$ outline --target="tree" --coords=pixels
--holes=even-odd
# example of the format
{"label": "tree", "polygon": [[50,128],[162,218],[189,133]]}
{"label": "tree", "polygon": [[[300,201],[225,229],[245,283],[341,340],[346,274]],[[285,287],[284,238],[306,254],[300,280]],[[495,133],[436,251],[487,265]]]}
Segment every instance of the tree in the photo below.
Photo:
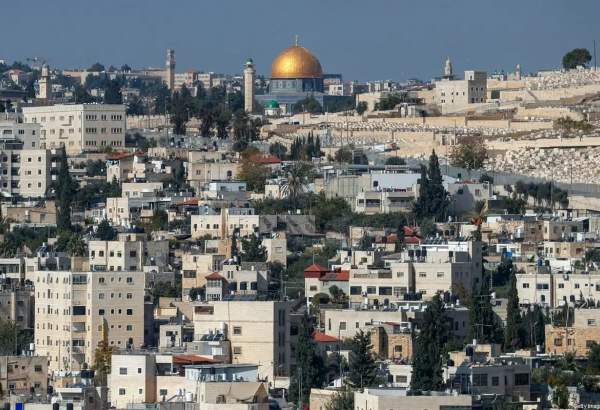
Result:
{"label": "tree", "polygon": [[374,239],[370,236],[365,233],[361,238],[358,245],[358,249],[362,251],[366,251],[371,249],[374,241]]}
{"label": "tree", "polygon": [[461,143],[453,146],[450,155],[451,166],[464,168],[469,171],[482,168],[486,159],[488,158],[488,152],[483,138],[476,137],[466,140],[461,140]]}
{"label": "tree", "polygon": [[177,135],[185,135],[186,131],[186,124],[189,120],[192,113],[193,115],[193,99],[187,87],[183,85],[180,90],[173,93],[170,111],[170,121],[174,126],[173,133]]}
{"label": "tree", "polygon": [[344,388],[343,389],[335,393],[325,405],[325,410],[350,410],[354,409],[354,393],[351,389]]}
{"label": "tree", "polygon": [[591,54],[588,49],[582,48],[577,48],[568,52],[563,56],[562,61],[563,68],[567,70],[573,69],[581,66],[587,67],[590,62],[592,58]]}
{"label": "tree", "polygon": [[421,176],[419,180],[419,196],[413,208],[415,216],[418,221],[428,218],[438,221],[443,221],[446,217],[449,204],[448,194],[444,188],[443,181],[438,158],[434,150],[429,159],[428,168],[421,166]]}
{"label": "tree", "polygon": [[242,239],[243,259],[244,261],[253,262],[262,262],[266,261],[267,254],[266,249],[262,244],[262,242],[259,236],[255,234],[250,236],[250,239]]}
{"label": "tree", "polygon": [[90,66],[87,71],[94,72],[101,72],[105,71],[105,67],[101,63],[97,62]]}
{"label": "tree", "polygon": [[95,236],[100,240],[106,241],[110,241],[116,238],[117,234],[117,233],[112,227],[108,221],[108,220],[105,219],[98,225]]}
{"label": "tree", "polygon": [[313,114],[319,114],[323,112],[323,109],[321,105],[313,96],[309,96],[295,103],[292,107],[292,113],[296,114],[297,113],[307,112]]}
{"label": "tree", "polygon": [[60,154],[59,163],[59,168],[56,185],[55,184],[56,195],[57,217],[57,227],[59,231],[71,229],[71,207],[72,199],[76,192],[76,183],[72,178],[69,169],[66,152],[65,153],[64,147]]}
{"label": "tree", "polygon": [[362,329],[357,332],[352,340],[351,348],[349,356],[349,371],[347,380],[349,385],[355,388],[359,388],[368,387],[376,385],[378,380],[377,367],[372,349],[370,332],[364,333]]}
{"label": "tree", "polygon": [[311,164],[304,162],[295,162],[290,168],[286,178],[283,183],[282,188],[282,193],[289,197],[294,207],[297,203],[298,197],[303,194],[310,177],[312,175],[313,169]]}
{"label": "tree", "polygon": [[146,114],[146,107],[140,97],[133,95],[133,96],[127,98],[127,107],[126,111],[127,115],[142,115]]}
{"label": "tree", "polygon": [[437,293],[428,304],[423,317],[423,324],[415,339],[413,359],[413,370],[411,382],[411,389],[420,390],[436,391],[443,389],[443,374],[442,370],[445,362],[445,345],[447,342],[449,331],[444,305],[439,295]]}
{"label": "tree", "polygon": [[522,318],[519,303],[518,293],[516,285],[516,276],[514,273],[510,279],[509,286],[510,286],[508,295],[506,327],[505,329],[504,348],[507,352],[522,347],[524,344],[524,330],[522,324]]}
{"label": "tree", "polygon": [[326,379],[326,370],[324,361],[322,356],[318,353],[316,345],[312,338],[313,328],[306,313],[305,313],[300,323],[296,348],[296,372],[292,373],[289,391],[289,400],[293,402],[296,401],[300,404],[308,403],[311,388],[318,388],[322,387]]}
{"label": "tree", "polygon": [[279,142],[274,142],[276,143],[272,143],[269,147],[269,153],[272,155],[276,156],[280,159],[282,160],[285,158],[287,151],[287,147]]}
{"label": "tree", "polygon": [[109,80],[104,88],[104,104],[122,104],[123,102],[121,90],[121,83],[116,79],[112,79],[114,80]]}
{"label": "tree", "polygon": [[198,297],[203,295],[205,293],[203,288],[198,287],[194,287],[190,289],[189,293],[189,297],[191,301],[194,301],[198,300]]}
{"label": "tree", "polygon": [[28,347],[28,344],[33,341],[30,333],[20,328],[17,323],[11,320],[7,320],[0,318],[0,355],[6,356],[11,355],[19,355],[21,351]]}
{"label": "tree", "polygon": [[67,244],[67,249],[70,255],[79,257],[87,255],[87,245],[81,235],[73,234],[70,238]]}
{"label": "tree", "polygon": [[241,155],[241,164],[238,178],[246,182],[249,190],[256,191],[263,191],[268,173],[268,168],[254,160],[261,154],[256,148],[247,148]]}
{"label": "tree", "polygon": [[86,103],[91,103],[95,101],[94,97],[91,96],[84,87],[78,84],[77,84],[74,89],[73,94],[73,98],[75,103],[81,104]]}
{"label": "tree", "polygon": [[588,373],[596,375],[600,374],[600,345],[596,342],[592,342],[587,355],[587,361]]}
{"label": "tree", "polygon": [[163,231],[168,229],[168,215],[166,211],[158,209],[159,210],[155,210],[151,219],[151,226],[153,231]]}
{"label": "tree", "polygon": [[329,292],[333,303],[345,303],[347,299],[347,297],[343,290],[338,287],[334,285],[329,288]]}
{"label": "tree", "polygon": [[106,173],[106,168],[105,161],[99,160],[93,161],[95,160],[88,160],[86,163],[86,176],[91,177],[105,175]]}
{"label": "tree", "polygon": [[348,163],[352,163],[353,159],[353,153],[351,148],[346,147],[342,147],[336,151],[334,157],[335,161],[339,162]]}
{"label": "tree", "polygon": [[107,376],[111,371],[111,364],[112,354],[116,351],[115,346],[110,346],[108,339],[108,324],[105,318],[103,319],[102,328],[102,338],[94,352],[94,362],[93,367],[96,372],[96,376],[98,379],[100,385],[106,385],[107,381]]}
{"label": "tree", "polygon": [[359,102],[356,107],[356,110],[359,115],[363,115],[368,109],[368,106],[366,102],[362,101],[363,102]]}
{"label": "tree", "polygon": [[480,289],[473,289],[471,300],[470,313],[470,326],[468,340],[477,340],[477,342],[482,344],[497,343],[502,343],[503,339],[502,327],[500,322],[497,319],[492,307],[491,298],[491,292],[489,286],[489,278],[483,277]]}

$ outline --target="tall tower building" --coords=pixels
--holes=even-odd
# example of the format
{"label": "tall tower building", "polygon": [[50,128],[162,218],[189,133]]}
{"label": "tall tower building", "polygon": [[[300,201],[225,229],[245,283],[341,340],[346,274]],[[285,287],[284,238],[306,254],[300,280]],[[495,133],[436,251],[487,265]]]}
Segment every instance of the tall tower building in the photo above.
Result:
{"label": "tall tower building", "polygon": [[449,57],[448,57],[445,63],[444,72],[444,77],[449,78],[451,79],[453,76],[453,66],[451,61]]}
{"label": "tall tower building", "polygon": [[169,90],[174,91],[175,75],[175,58],[173,49],[167,49],[166,64],[166,76],[165,81],[167,86]]}
{"label": "tall tower building", "polygon": [[244,106],[246,112],[251,113],[254,111],[254,85],[256,72],[254,64],[252,59],[248,59],[245,64],[244,73]]}
{"label": "tall tower building", "polygon": [[37,98],[42,99],[50,99],[52,96],[52,88],[49,68],[47,64],[44,64],[41,69],[41,74],[40,78],[38,82],[38,86],[39,86]]}
{"label": "tall tower building", "polygon": [[521,80],[522,73],[521,72],[521,65],[519,64],[516,65],[515,76],[515,80]]}

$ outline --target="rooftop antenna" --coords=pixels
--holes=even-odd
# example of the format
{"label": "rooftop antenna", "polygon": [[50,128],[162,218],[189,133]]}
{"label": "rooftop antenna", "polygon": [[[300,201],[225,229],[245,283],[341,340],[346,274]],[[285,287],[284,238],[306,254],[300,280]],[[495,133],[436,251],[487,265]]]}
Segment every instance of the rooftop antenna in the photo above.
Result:
{"label": "rooftop antenna", "polygon": [[295,45],[296,47],[299,46],[299,35],[295,35]]}

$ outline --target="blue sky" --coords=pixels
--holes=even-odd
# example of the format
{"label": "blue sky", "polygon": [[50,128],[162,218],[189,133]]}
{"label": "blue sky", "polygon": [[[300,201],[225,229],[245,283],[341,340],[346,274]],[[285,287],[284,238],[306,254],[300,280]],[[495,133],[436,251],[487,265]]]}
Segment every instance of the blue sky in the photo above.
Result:
{"label": "blue sky", "polygon": [[518,62],[526,72],[559,66],[562,54],[575,47],[591,48],[595,37],[600,53],[600,1],[596,0],[305,0],[95,0],[16,0],[1,5],[3,39],[0,45],[0,59],[19,60],[35,56],[46,58],[55,67],[87,67],[97,60],[106,65],[127,63],[135,67],[164,65],[166,47],[175,48],[178,71],[190,68],[219,72],[239,72],[246,57],[253,57],[259,73],[269,75],[271,61],[278,52],[293,42],[294,35],[299,34],[301,44],[311,49],[319,58],[326,72],[341,72],[349,80],[387,79],[402,80],[414,77],[428,79],[440,73],[446,56],[451,56],[456,71],[467,69],[512,70]]}

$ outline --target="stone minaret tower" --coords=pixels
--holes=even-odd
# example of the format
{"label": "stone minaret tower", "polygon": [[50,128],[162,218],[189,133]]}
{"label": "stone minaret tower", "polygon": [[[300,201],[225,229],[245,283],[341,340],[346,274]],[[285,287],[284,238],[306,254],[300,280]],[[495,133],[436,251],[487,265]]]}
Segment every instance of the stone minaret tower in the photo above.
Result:
{"label": "stone minaret tower", "polygon": [[521,80],[521,75],[522,75],[521,71],[521,67],[520,64],[518,64],[516,65],[515,76],[515,80]]}
{"label": "stone minaret tower", "polygon": [[252,59],[248,59],[245,64],[244,73],[244,106],[246,112],[251,113],[254,111],[254,85],[256,72],[254,64]]}
{"label": "stone minaret tower", "polygon": [[174,91],[175,75],[175,58],[173,49],[167,49],[166,64],[166,76],[165,81],[167,86],[169,90]]}
{"label": "stone minaret tower", "polygon": [[41,69],[41,75],[38,84],[39,88],[37,98],[42,99],[50,99],[52,95],[52,88],[49,68],[47,64],[44,64]]}
{"label": "stone minaret tower", "polygon": [[453,68],[452,63],[449,56],[445,62],[444,73],[444,77],[451,78],[453,77]]}

